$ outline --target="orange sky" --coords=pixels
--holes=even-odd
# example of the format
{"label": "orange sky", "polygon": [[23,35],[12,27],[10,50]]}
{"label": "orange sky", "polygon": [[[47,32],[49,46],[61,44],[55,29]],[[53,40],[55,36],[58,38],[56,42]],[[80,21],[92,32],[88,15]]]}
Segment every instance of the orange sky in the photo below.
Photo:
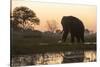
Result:
{"label": "orange sky", "polygon": [[88,29],[93,31],[96,32],[96,6],[92,5],[91,6],[89,5],[82,5],[68,4],[59,4],[55,3],[57,4],[53,3],[42,3],[38,2],[26,1],[22,0],[24,1],[16,0],[12,0],[12,9],[14,9],[16,7],[20,6],[24,6],[28,7],[34,11],[36,14],[38,18],[39,16],[40,21],[40,25],[36,27],[38,28],[36,29],[42,30],[40,31],[44,31],[48,29],[44,26],[46,26],[46,21],[49,20],[56,20],[59,24],[58,23],[59,29],[62,29],[62,27],[60,23],[61,23],[61,18],[64,16],[72,15],[77,17],[81,20],[82,20],[85,26],[85,28],[89,28]]}

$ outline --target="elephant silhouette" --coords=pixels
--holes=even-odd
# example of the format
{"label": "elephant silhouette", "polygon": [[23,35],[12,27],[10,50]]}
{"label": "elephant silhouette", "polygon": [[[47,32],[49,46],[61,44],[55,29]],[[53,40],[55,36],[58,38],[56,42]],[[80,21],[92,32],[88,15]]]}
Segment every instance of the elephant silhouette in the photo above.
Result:
{"label": "elephant silhouette", "polygon": [[75,37],[78,43],[79,42],[84,42],[84,32],[85,28],[83,23],[79,18],[72,16],[63,16],[62,21],[61,19],[62,28],[63,26],[63,31],[62,42],[65,42],[69,32],[71,35],[71,41],[72,43],[75,42]]}

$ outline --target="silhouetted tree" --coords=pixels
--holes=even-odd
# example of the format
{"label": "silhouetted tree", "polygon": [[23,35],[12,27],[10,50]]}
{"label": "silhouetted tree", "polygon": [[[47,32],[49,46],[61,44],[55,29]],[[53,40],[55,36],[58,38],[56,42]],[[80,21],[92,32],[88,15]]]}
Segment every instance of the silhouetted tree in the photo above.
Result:
{"label": "silhouetted tree", "polygon": [[58,30],[57,28],[56,33],[62,33],[62,32],[59,28]]}
{"label": "silhouetted tree", "polygon": [[91,32],[87,29],[85,29],[85,33],[89,33],[88,34]]}
{"label": "silhouetted tree", "polygon": [[55,33],[58,28],[57,24],[58,26],[58,23],[54,20],[47,20],[47,28],[50,32]]}
{"label": "silhouetted tree", "polygon": [[11,26],[13,23],[13,28],[15,25],[15,28],[18,24],[22,24],[24,27],[25,25],[26,24],[29,22],[30,22],[35,25],[35,24],[38,25],[40,20],[38,19],[34,11],[33,11],[27,7],[23,6],[19,7],[16,7],[13,11],[11,18],[13,18]]}

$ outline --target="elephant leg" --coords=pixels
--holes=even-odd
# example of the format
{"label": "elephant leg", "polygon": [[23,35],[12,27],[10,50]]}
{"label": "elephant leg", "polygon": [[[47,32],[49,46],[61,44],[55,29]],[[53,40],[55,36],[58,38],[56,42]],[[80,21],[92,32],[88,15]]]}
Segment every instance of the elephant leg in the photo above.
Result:
{"label": "elephant leg", "polygon": [[81,32],[79,36],[82,43],[84,43],[84,32]]}
{"label": "elephant leg", "polygon": [[79,35],[76,36],[77,42],[80,42],[80,38],[81,39]]}
{"label": "elephant leg", "polygon": [[75,35],[71,34],[71,41],[73,44],[74,40],[74,36]]}
{"label": "elephant leg", "polygon": [[69,33],[64,31],[62,38],[62,41],[65,42],[68,34]]}
{"label": "elephant leg", "polygon": [[81,40],[84,44],[84,35],[81,36]]}

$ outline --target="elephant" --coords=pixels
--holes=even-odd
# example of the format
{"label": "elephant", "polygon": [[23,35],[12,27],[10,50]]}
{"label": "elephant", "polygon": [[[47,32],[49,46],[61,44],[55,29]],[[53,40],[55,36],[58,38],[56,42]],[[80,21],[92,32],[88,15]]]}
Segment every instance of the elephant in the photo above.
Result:
{"label": "elephant", "polygon": [[84,34],[85,28],[83,23],[79,18],[72,16],[63,16],[61,22],[62,27],[63,29],[62,42],[65,42],[69,32],[71,35],[71,41],[72,43],[75,42],[75,37],[78,43],[80,42],[84,42]]}

